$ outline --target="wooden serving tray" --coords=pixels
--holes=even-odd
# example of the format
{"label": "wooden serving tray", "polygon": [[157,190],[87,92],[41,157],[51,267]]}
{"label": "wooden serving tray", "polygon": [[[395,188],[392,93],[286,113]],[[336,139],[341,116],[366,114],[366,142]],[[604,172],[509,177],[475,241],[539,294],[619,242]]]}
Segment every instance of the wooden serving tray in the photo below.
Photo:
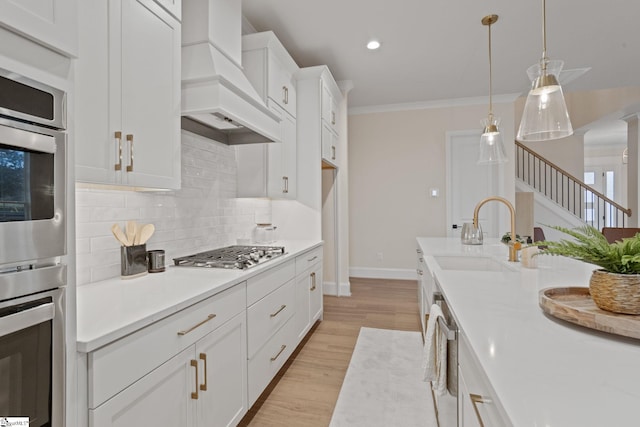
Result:
{"label": "wooden serving tray", "polygon": [[604,332],[633,338],[640,339],[640,315],[619,314],[603,310],[597,307],[590,296],[589,289],[584,287],[568,287],[564,288],[549,288],[541,290],[539,294],[539,305],[545,313],[560,319],[589,328]]}

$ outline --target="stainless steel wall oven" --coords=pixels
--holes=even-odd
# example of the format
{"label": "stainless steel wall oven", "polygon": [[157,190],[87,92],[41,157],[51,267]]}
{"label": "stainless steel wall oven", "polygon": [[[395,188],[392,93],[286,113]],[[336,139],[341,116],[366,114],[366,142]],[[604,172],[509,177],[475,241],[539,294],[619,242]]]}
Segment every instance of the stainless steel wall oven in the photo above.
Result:
{"label": "stainless steel wall oven", "polygon": [[0,417],[28,418],[30,426],[45,426],[62,427],[64,423],[64,394],[65,324],[64,301],[67,272],[64,262],[67,248],[66,229],[67,149],[65,104],[66,96],[64,92],[0,68]]}

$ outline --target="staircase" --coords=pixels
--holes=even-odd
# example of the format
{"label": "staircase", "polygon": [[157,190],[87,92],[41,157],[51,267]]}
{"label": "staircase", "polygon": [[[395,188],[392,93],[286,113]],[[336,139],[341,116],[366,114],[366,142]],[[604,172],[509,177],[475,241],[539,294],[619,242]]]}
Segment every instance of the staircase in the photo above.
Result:
{"label": "staircase", "polygon": [[516,142],[516,177],[578,219],[583,223],[590,225],[600,230],[604,227],[625,227],[625,222],[631,214],[631,209],[622,207],[617,203],[570,174],[517,141]]}

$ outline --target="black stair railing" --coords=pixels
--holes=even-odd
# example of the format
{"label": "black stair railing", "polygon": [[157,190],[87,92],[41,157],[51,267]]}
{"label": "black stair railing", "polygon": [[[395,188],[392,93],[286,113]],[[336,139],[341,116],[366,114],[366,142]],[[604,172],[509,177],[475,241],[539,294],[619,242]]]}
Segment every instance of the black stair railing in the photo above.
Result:
{"label": "black stair railing", "polygon": [[516,140],[516,176],[530,186],[587,224],[600,230],[604,227],[625,227],[626,218],[631,216],[631,209],[623,207],[559,167],[531,150]]}

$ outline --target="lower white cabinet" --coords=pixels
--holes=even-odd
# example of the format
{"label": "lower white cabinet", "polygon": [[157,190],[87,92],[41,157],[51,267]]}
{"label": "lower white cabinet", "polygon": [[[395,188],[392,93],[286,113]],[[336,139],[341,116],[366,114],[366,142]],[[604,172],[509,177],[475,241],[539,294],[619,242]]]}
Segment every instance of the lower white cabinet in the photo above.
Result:
{"label": "lower white cabinet", "polygon": [[323,252],[321,247],[301,255],[296,258],[296,283],[295,287],[296,299],[296,312],[294,318],[297,339],[301,341],[316,321],[322,317],[323,309],[322,269]]}
{"label": "lower white cabinet", "polygon": [[247,411],[247,374],[246,285],[241,283],[162,320],[88,354],[88,395],[89,425],[93,427],[145,425],[219,426],[235,425]]}
{"label": "lower white cabinet", "polygon": [[507,416],[484,373],[474,358],[466,338],[463,334],[459,334],[458,345],[458,413],[459,427],[479,427],[490,426],[494,427],[511,426]]}

